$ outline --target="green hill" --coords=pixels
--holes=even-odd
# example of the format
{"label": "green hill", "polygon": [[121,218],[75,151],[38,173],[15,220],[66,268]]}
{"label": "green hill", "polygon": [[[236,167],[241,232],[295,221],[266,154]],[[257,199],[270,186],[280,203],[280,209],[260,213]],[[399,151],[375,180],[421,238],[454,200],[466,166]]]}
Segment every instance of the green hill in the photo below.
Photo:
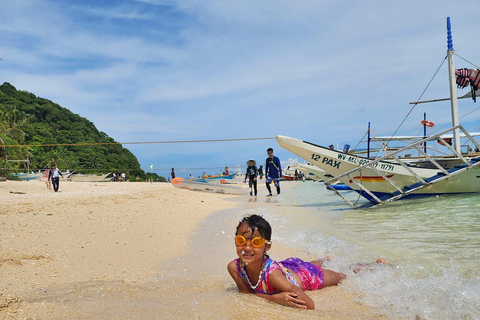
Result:
{"label": "green hill", "polygon": [[30,171],[42,169],[54,162],[63,170],[75,170],[80,173],[124,172],[132,179],[138,176],[144,179],[145,173],[140,168],[137,158],[128,150],[119,145],[54,146],[22,147],[2,147],[6,145],[75,144],[82,143],[92,144],[97,143],[115,143],[114,139],[110,138],[106,133],[98,131],[94,124],[88,120],[49,100],[38,97],[31,93],[24,91],[18,91],[14,86],[5,82],[0,88],[0,166],[4,171],[26,169],[26,162],[10,161],[6,160],[29,160]]}

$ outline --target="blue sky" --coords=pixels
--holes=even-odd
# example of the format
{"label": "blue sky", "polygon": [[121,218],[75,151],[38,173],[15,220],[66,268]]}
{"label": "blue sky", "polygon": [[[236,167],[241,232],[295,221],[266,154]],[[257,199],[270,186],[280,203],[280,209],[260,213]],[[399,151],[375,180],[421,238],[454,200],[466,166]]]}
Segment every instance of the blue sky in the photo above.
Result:
{"label": "blue sky", "polygon": [[[480,65],[479,1],[253,1],[136,0],[124,1],[84,1],[24,0],[19,1],[3,1],[0,15],[0,83],[9,82],[17,88],[51,100],[92,121],[97,127],[119,142],[272,137],[281,134],[325,145],[355,144],[364,134],[369,120],[376,135],[393,134],[410,109],[409,102],[418,98],[446,55],[446,16],[452,17],[455,53]],[[250,156],[262,162],[270,145],[283,161],[292,156],[271,140],[260,141],[187,144],[126,145],[138,158],[144,171],[153,164],[156,169],[177,168],[220,168],[244,163]],[[450,121],[449,103],[438,103],[416,107],[400,130],[399,134],[418,134],[424,111],[439,128]],[[447,68],[445,63],[423,99],[448,97]],[[467,129],[478,129],[479,111],[468,117]],[[460,102],[460,115],[478,107],[469,100]],[[457,58],[457,68],[472,66]],[[213,174],[217,169],[198,169]],[[159,174],[168,176],[168,171],[159,170]],[[193,170],[182,172],[178,174],[186,176]]]}

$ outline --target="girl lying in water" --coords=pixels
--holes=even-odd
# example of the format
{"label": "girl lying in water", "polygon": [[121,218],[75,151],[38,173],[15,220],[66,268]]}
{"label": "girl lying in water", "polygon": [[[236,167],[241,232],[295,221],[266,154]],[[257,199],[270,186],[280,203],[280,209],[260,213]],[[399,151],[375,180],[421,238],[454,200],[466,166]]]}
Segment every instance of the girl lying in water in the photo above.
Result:
{"label": "girl lying in water", "polygon": [[[308,290],[318,290],[325,287],[338,285],[347,275],[322,268],[323,260],[305,262],[298,258],[289,258],[283,261],[277,262],[270,259],[267,253],[271,246],[271,226],[262,216],[252,215],[243,219],[237,227],[236,232],[235,242],[239,258],[232,261],[228,264],[227,268],[231,276],[235,281],[240,292],[247,293],[253,293],[263,298],[283,305],[300,308],[315,309],[314,301],[303,291]],[[360,267],[365,265],[359,264],[354,267],[354,273]],[[385,259],[378,259],[376,263],[385,263]]]}

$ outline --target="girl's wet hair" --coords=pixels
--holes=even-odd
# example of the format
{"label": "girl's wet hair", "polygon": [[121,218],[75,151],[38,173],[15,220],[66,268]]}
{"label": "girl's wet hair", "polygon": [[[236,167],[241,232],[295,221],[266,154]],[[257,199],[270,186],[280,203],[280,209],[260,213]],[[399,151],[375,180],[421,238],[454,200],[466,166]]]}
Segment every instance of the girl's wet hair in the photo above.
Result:
{"label": "girl's wet hair", "polygon": [[272,230],[270,224],[261,216],[257,215],[253,214],[255,215],[248,216],[243,218],[239,223],[236,229],[236,233],[234,234],[238,235],[238,230],[241,225],[245,223],[249,226],[252,231],[252,235],[256,229],[259,232],[262,237],[268,241],[272,240],[271,239]]}

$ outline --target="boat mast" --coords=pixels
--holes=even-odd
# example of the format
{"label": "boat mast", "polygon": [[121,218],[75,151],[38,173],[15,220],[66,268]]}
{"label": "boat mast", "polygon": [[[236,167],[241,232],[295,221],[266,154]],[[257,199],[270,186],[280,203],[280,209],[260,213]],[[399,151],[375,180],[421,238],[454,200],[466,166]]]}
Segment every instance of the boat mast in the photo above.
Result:
{"label": "boat mast", "polygon": [[[423,124],[424,134],[424,140],[427,136],[426,135],[426,130],[427,124],[426,126],[427,122],[426,117],[426,112],[424,112],[424,120]],[[424,151],[426,154],[427,150],[427,142],[424,142]]]}
{"label": "boat mast", "polygon": [[[447,42],[448,48],[447,52],[448,64],[449,77],[450,91],[451,111],[452,115],[452,126],[456,126],[459,124],[458,109],[457,99],[456,80],[454,60],[454,53],[451,29],[450,17],[447,17]],[[453,145],[455,150],[460,154],[460,141],[459,130],[457,127],[453,132]]]}
{"label": "boat mast", "polygon": [[370,134],[370,121],[368,124],[368,129],[367,133],[368,131],[367,146],[367,158],[370,158],[370,143],[371,139]]}

